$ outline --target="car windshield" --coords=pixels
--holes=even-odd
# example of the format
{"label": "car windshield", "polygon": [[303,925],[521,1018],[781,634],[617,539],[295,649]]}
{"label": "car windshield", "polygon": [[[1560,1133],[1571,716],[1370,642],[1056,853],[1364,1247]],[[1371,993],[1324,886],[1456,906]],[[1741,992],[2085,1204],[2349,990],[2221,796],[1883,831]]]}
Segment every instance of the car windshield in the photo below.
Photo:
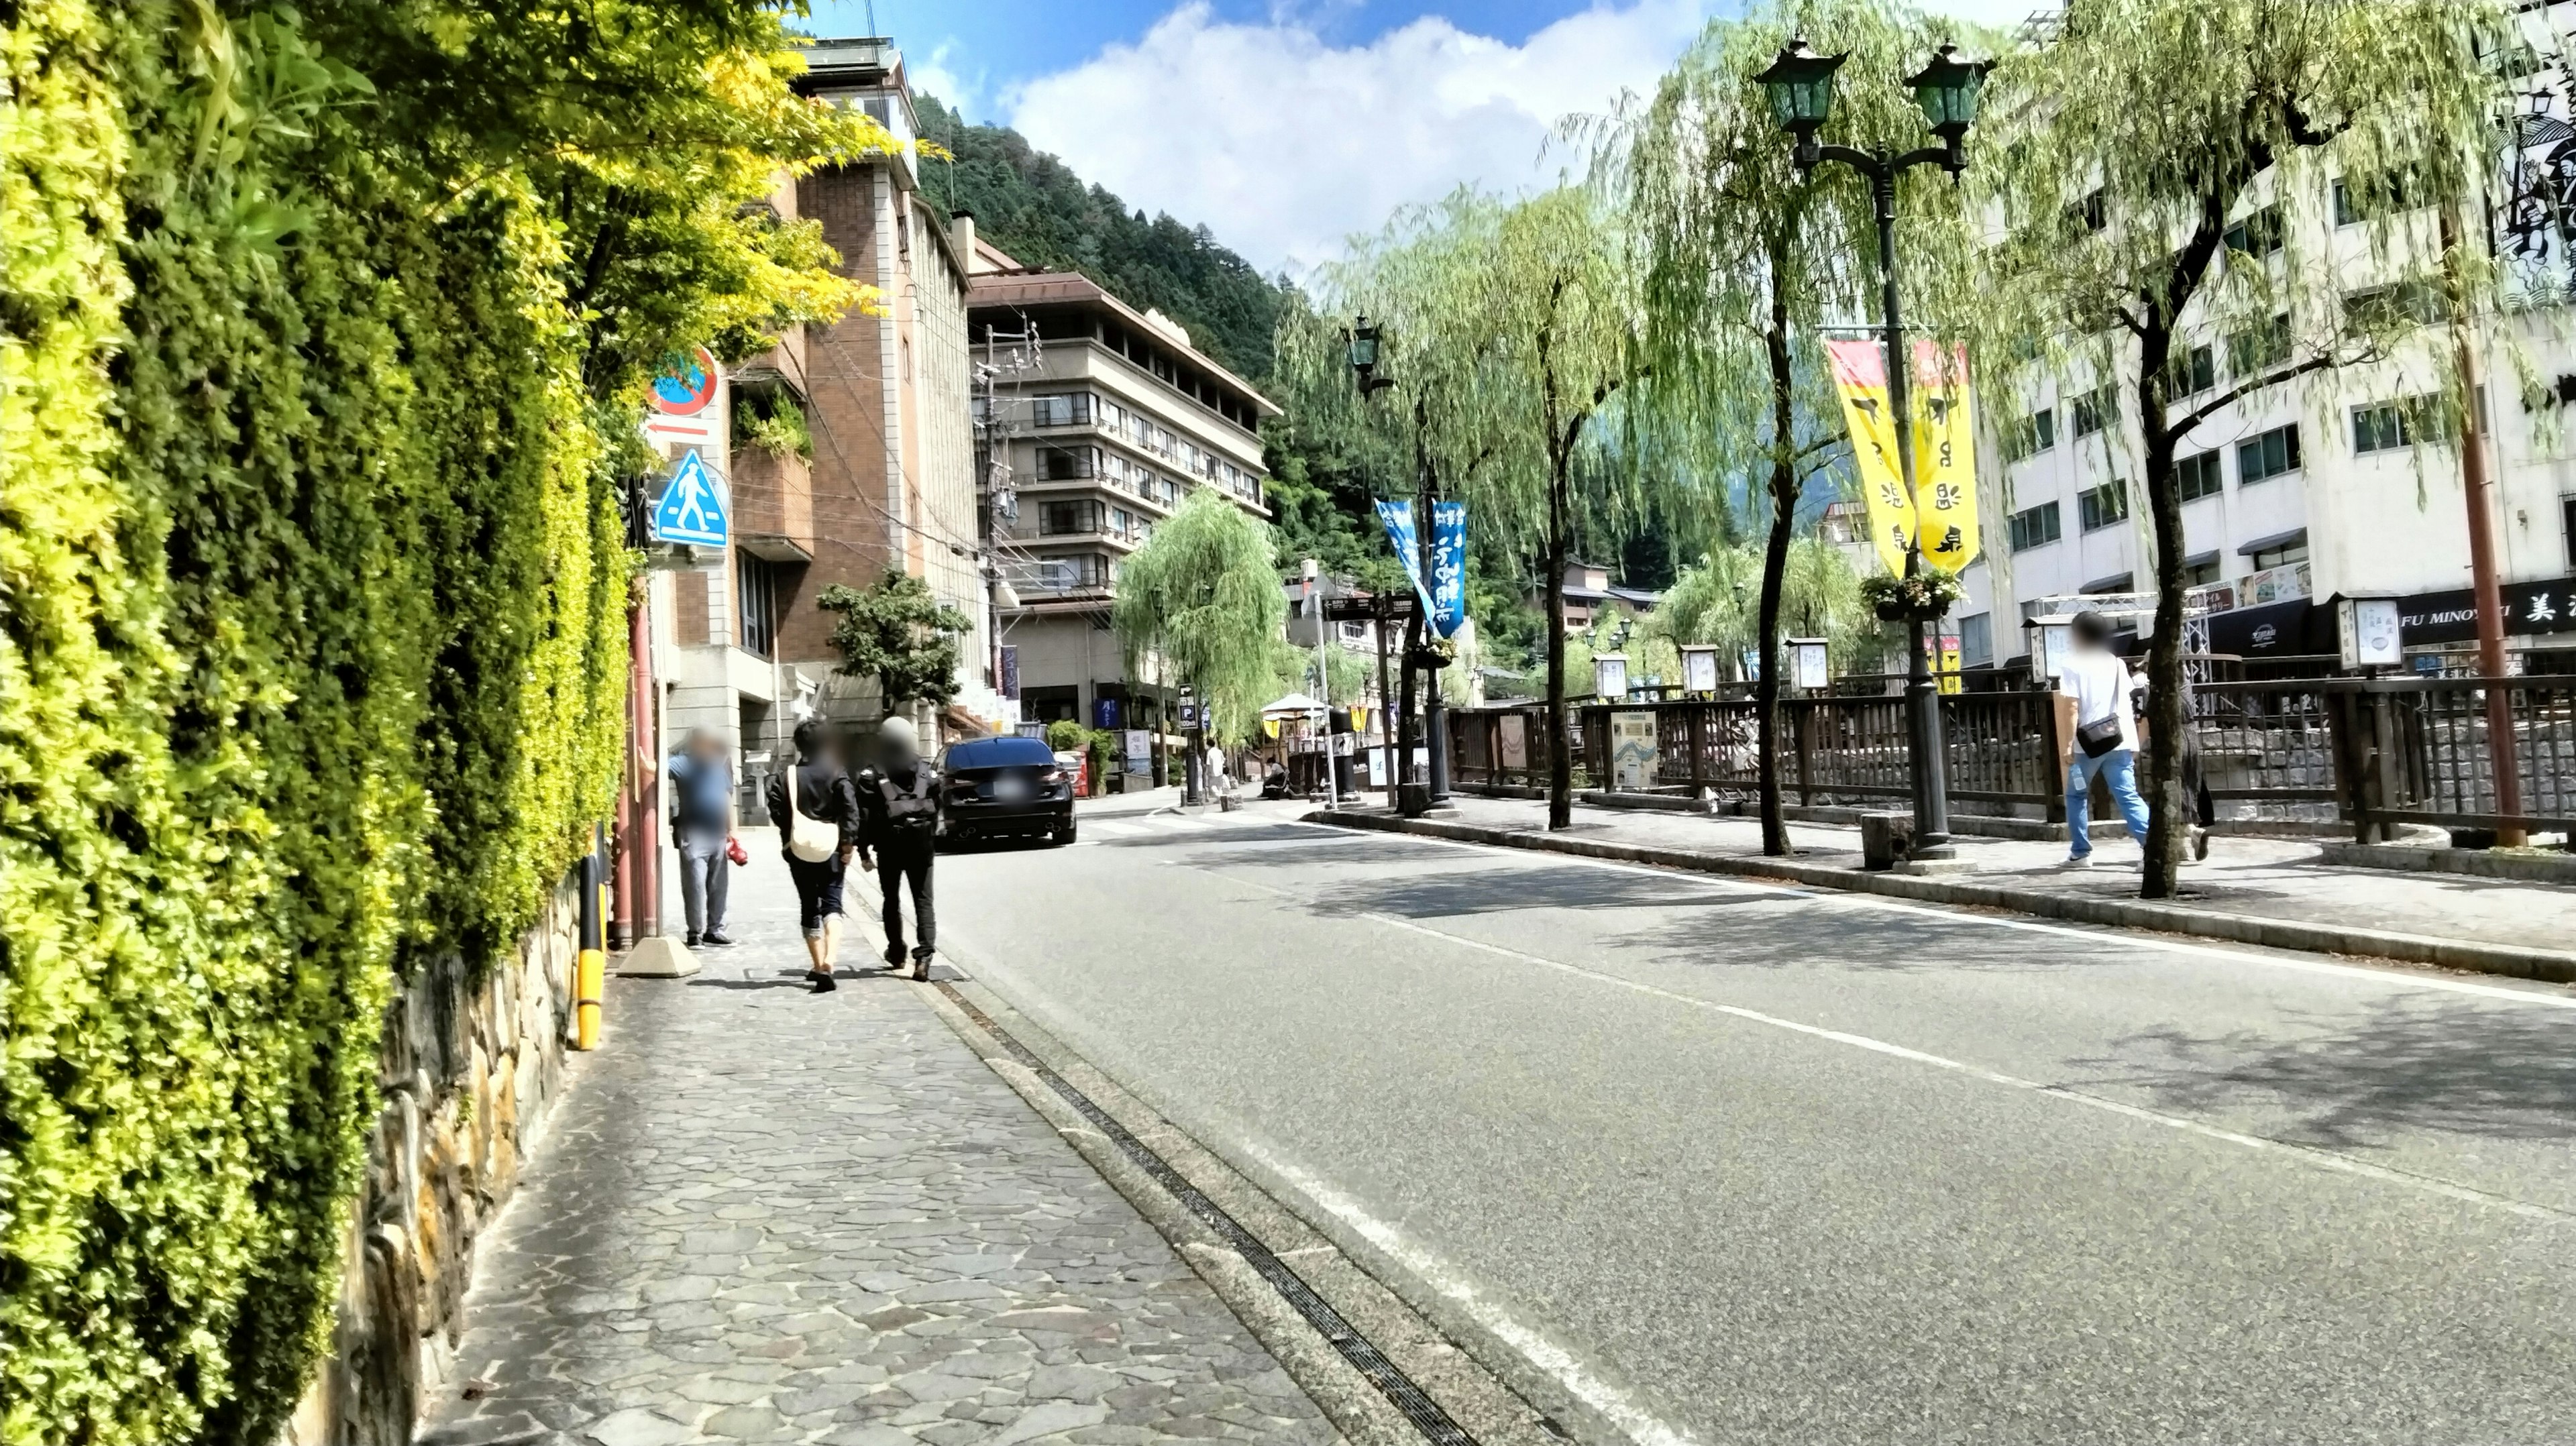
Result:
{"label": "car windshield", "polygon": [[1034,765],[1051,767],[1055,762],[1054,755],[1043,740],[1016,736],[963,741],[952,746],[946,755],[946,766],[951,769],[963,769]]}

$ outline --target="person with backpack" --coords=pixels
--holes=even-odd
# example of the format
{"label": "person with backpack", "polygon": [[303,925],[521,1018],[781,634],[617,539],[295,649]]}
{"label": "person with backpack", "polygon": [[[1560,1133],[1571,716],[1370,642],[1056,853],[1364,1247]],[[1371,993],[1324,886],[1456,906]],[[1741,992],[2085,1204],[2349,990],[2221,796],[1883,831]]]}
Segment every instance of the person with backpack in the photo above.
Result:
{"label": "person with backpack", "polygon": [[900,717],[888,717],[880,727],[878,764],[859,775],[857,795],[863,816],[857,844],[861,869],[877,871],[882,892],[882,922],[886,939],[884,958],[888,969],[899,968],[906,956],[900,895],[908,885],[913,904],[916,944],[910,951],[914,979],[927,980],[936,943],[932,880],[938,816],[937,772],[922,760],[913,724]]}
{"label": "person with backpack", "polygon": [[2073,618],[2070,627],[2072,647],[2059,675],[2055,706],[2066,779],[2066,810],[2070,852],[2063,865],[2070,868],[2091,868],[2093,847],[2089,831],[2090,789],[2095,776],[2103,779],[2132,838],[2143,848],[2148,835],[2149,810],[2136,785],[2136,762],[2140,741],[2133,678],[2124,660],[2109,649],[2114,630],[2107,616],[2089,609]]}
{"label": "person with backpack", "polygon": [[835,990],[834,972],[843,913],[842,892],[847,864],[856,844],[861,812],[851,779],[834,754],[827,728],[819,719],[807,719],[797,725],[793,737],[800,761],[771,775],[766,790],[767,811],[780,833],[783,854],[799,895],[800,921],[810,961],[809,982],[814,994]]}

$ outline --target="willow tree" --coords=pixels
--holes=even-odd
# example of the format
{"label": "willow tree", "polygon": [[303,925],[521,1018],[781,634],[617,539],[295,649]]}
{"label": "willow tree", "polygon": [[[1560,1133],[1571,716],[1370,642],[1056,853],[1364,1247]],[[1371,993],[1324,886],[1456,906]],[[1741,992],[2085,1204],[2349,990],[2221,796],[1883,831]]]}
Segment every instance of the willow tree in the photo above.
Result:
{"label": "willow tree", "polygon": [[[1494,363],[1504,340],[1485,304],[1497,262],[1505,210],[1499,202],[1463,188],[1437,204],[1402,210],[1379,234],[1355,240],[1343,258],[1318,270],[1315,311],[1284,310],[1276,344],[1280,375],[1301,402],[1296,426],[1343,439],[1344,449],[1377,472],[1371,489],[1388,498],[1411,500],[1425,488],[1469,503],[1469,527],[1490,537],[1510,538],[1517,516],[1510,493],[1497,487],[1519,435],[1510,428],[1502,375]],[[1347,360],[1348,329],[1364,314],[1379,331],[1374,395],[1358,386]],[[1416,660],[1427,661],[1419,617],[1408,628],[1401,714],[1411,728],[1421,717],[1413,692]]]}
{"label": "willow tree", "polygon": [[1196,488],[1170,518],[1157,526],[1148,542],[1121,564],[1110,622],[1122,645],[1131,676],[1142,676],[1146,660],[1158,657],[1166,672],[1194,689],[1209,730],[1229,745],[1250,737],[1277,680],[1277,648],[1286,617],[1286,604],[1267,528],[1214,488]]}
{"label": "willow tree", "polygon": [[[2256,393],[2406,353],[2415,332],[2440,319],[2446,279],[2453,297],[2494,287],[2482,248],[2442,246],[2440,209],[2474,191],[2497,136],[2493,116],[2502,87],[2478,55],[2480,39],[2510,33],[2497,6],[2450,0],[2070,0],[2052,39],[2006,59],[1989,81],[1989,122],[1971,137],[1970,196],[2001,229],[2000,239],[1978,238],[1949,314],[1978,339],[1977,358],[1988,375],[2015,365],[2117,388],[2151,511],[2157,603],[2150,661],[2150,833],[2144,895],[2170,897],[2186,833],[2181,763],[2185,544],[2175,459],[2184,439]],[[2342,259],[2320,211],[2337,176],[2369,240],[2366,256]],[[2226,381],[2184,403],[2196,341],[2222,342]],[[2442,408],[2456,420],[2466,403],[2453,382]]]}
{"label": "willow tree", "polygon": [[[1779,657],[1783,592],[1801,496],[1847,436],[1816,343],[1826,321],[1865,315],[1876,273],[1875,218],[1866,184],[1843,166],[1799,169],[1757,75],[1799,27],[1820,49],[1850,52],[1824,141],[1874,148],[1919,141],[1923,122],[1900,79],[1928,52],[1933,36],[1912,16],[1858,0],[1823,0],[1794,7],[1774,5],[1745,20],[1714,22],[1668,74],[1625,138],[1624,188],[1644,247],[1641,338],[1652,381],[1637,412],[1640,423],[1699,451],[1709,469],[1762,476],[1768,504],[1753,644],[1765,659]],[[1763,667],[1756,686],[1760,810],[1765,853],[1788,854],[1778,749],[1779,669]],[[1908,220],[1953,209],[1946,182],[1917,170],[1899,183]]]}
{"label": "willow tree", "polygon": [[[1489,262],[1461,298],[1489,340],[1501,457],[1488,488],[1501,515],[1537,537],[1545,561],[1549,828],[1562,829],[1571,823],[1571,757],[1567,737],[1564,578],[1577,512],[1577,459],[1604,441],[1599,423],[1613,399],[1639,372],[1634,342],[1639,324],[1635,254],[1630,238],[1594,188],[1563,187],[1515,204],[1499,218]],[[1617,487],[1620,468],[1586,468]]]}
{"label": "willow tree", "polygon": [[[1758,601],[1767,574],[1767,552],[1736,543],[1711,549],[1698,563],[1685,567],[1639,630],[1679,645],[1715,645],[1728,660],[1763,646]],[[1878,627],[1860,593],[1858,576],[1844,552],[1811,532],[1792,541],[1772,582],[1774,603],[1772,652],[1756,656],[1779,657],[1778,642],[1785,637],[1824,637],[1833,656],[1850,660],[1875,646]]]}

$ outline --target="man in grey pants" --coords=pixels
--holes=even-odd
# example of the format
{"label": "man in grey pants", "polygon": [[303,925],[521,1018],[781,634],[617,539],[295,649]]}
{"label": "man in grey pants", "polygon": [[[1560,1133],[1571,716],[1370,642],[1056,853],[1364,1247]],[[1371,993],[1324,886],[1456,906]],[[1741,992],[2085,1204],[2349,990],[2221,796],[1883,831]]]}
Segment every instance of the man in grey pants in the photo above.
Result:
{"label": "man in grey pants", "polygon": [[671,788],[673,840],[679,854],[682,892],[687,922],[686,945],[731,945],[725,929],[734,810],[734,780],[724,744],[710,729],[692,729],[682,749],[670,757],[665,776]]}

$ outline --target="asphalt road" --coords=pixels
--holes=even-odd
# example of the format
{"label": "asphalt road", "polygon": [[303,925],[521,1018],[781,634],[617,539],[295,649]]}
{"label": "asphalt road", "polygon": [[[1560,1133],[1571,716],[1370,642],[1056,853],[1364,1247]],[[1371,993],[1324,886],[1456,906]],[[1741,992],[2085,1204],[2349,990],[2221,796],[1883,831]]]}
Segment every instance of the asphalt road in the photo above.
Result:
{"label": "asphalt road", "polygon": [[1391,836],[1346,834],[1263,813],[1089,821],[1074,848],[952,856],[941,863],[941,919],[957,963],[1382,1270],[1437,1317],[1583,1402],[1585,1432],[1650,1442],[2529,1443],[2576,1441],[2576,995]]}

